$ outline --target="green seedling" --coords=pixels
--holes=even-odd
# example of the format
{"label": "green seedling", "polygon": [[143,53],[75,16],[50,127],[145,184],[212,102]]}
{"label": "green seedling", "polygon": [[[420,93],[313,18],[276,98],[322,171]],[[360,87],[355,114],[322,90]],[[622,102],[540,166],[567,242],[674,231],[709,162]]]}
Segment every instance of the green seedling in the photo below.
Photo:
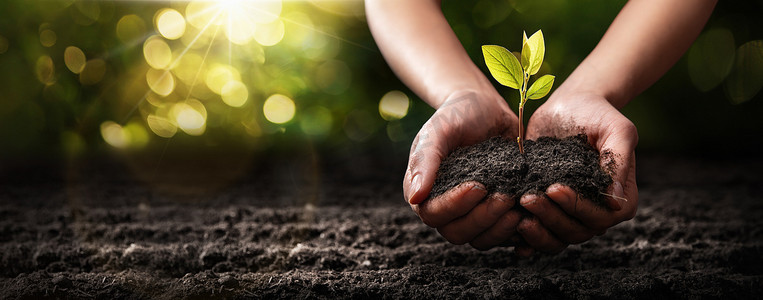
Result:
{"label": "green seedling", "polygon": [[505,48],[497,45],[483,45],[482,48],[484,58],[487,66],[492,76],[501,84],[508,87],[519,90],[520,95],[519,112],[519,134],[517,138],[517,142],[519,146],[520,153],[524,154],[523,142],[524,138],[523,119],[523,112],[524,106],[528,99],[535,100],[545,97],[550,91],[554,81],[555,76],[551,75],[545,75],[540,77],[528,88],[530,76],[535,75],[539,70],[543,61],[545,52],[544,37],[540,29],[529,38],[523,31],[523,44],[519,58]]}

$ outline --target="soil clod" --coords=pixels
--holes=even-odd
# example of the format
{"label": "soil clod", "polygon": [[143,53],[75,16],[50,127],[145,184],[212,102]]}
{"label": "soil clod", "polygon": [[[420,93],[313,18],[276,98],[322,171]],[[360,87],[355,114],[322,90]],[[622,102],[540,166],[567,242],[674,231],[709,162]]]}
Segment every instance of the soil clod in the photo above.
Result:
{"label": "soil clod", "polygon": [[506,194],[517,199],[528,193],[542,193],[552,184],[559,183],[569,186],[583,198],[603,206],[606,199],[605,193],[613,181],[611,177],[600,165],[600,156],[597,150],[588,144],[586,135],[582,134],[563,138],[543,137],[536,140],[525,140],[525,153],[521,155],[516,141],[495,137],[474,145],[460,148],[451,153],[441,164],[430,196],[435,197],[465,181],[476,181],[484,184],[489,193],[498,192]]}

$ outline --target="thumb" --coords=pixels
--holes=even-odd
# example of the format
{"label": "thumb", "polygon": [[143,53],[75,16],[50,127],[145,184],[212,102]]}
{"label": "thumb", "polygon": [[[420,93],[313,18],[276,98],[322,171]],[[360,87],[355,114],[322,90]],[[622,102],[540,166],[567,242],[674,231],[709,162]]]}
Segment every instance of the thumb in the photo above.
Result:
{"label": "thumb", "polygon": [[434,183],[437,171],[441,162],[448,154],[450,150],[446,135],[441,132],[438,126],[433,126],[431,118],[421,129],[414,140],[409,157],[408,165],[403,183],[404,195],[409,204],[414,205],[418,204],[427,199]]}
{"label": "thumb", "polygon": [[609,132],[606,134],[599,147],[600,151],[600,164],[603,169],[610,173],[614,181],[612,185],[610,193],[615,196],[625,198],[624,187],[628,182],[630,173],[632,172],[633,164],[635,160],[635,148],[638,141],[638,136],[636,128],[631,122],[626,120],[623,124],[611,127]]}

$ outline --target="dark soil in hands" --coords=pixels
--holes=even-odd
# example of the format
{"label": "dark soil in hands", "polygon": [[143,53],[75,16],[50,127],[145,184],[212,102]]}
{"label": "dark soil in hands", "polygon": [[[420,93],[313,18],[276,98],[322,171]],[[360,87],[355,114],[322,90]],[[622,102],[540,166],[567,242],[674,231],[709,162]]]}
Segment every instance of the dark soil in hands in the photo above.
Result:
{"label": "dark soil in hands", "polygon": [[542,137],[537,140],[524,140],[525,154],[520,154],[516,141],[495,137],[474,145],[460,148],[450,154],[441,164],[430,197],[436,197],[465,181],[476,181],[484,184],[488,192],[500,192],[517,199],[527,193],[543,193],[551,184],[560,183],[571,187],[583,198],[604,206],[607,189],[613,182],[608,170],[603,170],[600,164],[600,154],[588,143],[585,134],[563,138]]}

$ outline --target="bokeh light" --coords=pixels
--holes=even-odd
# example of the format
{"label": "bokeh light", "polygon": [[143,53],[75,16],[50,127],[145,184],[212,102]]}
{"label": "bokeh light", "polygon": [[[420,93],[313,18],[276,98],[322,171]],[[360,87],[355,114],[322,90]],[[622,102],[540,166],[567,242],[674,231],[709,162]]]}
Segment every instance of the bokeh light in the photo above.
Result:
{"label": "bokeh light", "polygon": [[100,1],[75,1],[74,5],[76,9],[70,11],[75,22],[76,23],[83,26],[89,26],[98,21],[101,15],[101,5]]}
{"label": "bokeh light", "polygon": [[205,106],[199,101],[195,99],[190,99],[184,102],[176,103],[171,109],[170,114],[174,119],[178,127],[184,132],[193,136],[198,136],[203,134],[206,129],[206,124],[207,112]]}
{"label": "bokeh light", "polygon": [[283,39],[285,32],[285,28],[284,23],[280,20],[276,20],[272,22],[264,24],[259,24],[256,28],[254,35],[255,40],[262,46],[273,46],[279,43]]}
{"label": "bokeh light", "polygon": [[51,57],[46,55],[43,55],[37,59],[36,67],[36,71],[37,79],[42,83],[48,85],[55,83],[55,67],[53,61]]}
{"label": "bokeh light", "polygon": [[300,126],[301,130],[305,133],[312,136],[324,136],[328,135],[332,128],[333,118],[331,111],[323,106],[313,106],[301,111]]}
{"label": "bokeh light", "polygon": [[274,94],[267,99],[264,103],[263,108],[263,113],[267,120],[273,123],[278,124],[282,124],[290,121],[295,115],[296,107],[293,100],[286,96],[279,94]]}
{"label": "bokeh light", "polygon": [[184,17],[177,11],[173,9],[163,9],[157,14],[156,21],[156,27],[159,32],[163,37],[168,39],[173,40],[180,38],[185,32],[186,24]]}
{"label": "bokeh light", "polygon": [[106,72],[106,61],[100,58],[92,59],[86,62],[84,68],[79,74],[79,80],[82,85],[94,85],[100,82],[103,78]]}
{"label": "bokeh light", "polygon": [[405,141],[409,138],[405,131],[401,123],[399,122],[390,122],[387,124],[386,131],[387,135],[390,140],[394,142],[400,142]]}
{"label": "bokeh light", "polygon": [[[426,105],[421,105],[388,68],[366,26],[362,1],[200,0],[174,1],[114,1],[58,0],[45,4],[7,0],[6,24],[19,24],[0,34],[0,70],[5,98],[0,103],[0,139],[7,148],[21,149],[41,144],[58,146],[67,153],[78,153],[82,147],[89,149],[114,142],[114,148],[145,151],[164,144],[178,145],[182,143],[152,143],[161,139],[179,139],[188,146],[224,145],[264,150],[310,139],[318,149],[347,139],[361,143],[390,142],[408,144],[432,110]],[[762,86],[759,19],[747,17],[732,22],[720,18],[710,22],[686,56],[675,66],[689,72],[670,72],[639,98],[695,99],[689,109],[683,101],[661,102],[659,110],[672,118],[672,111],[684,111],[700,120],[707,109],[724,112],[717,123],[730,124],[747,130],[750,118],[732,118],[735,104],[756,108]],[[474,1],[443,1],[443,11],[471,59],[484,71],[479,44],[505,43],[505,37],[540,28],[548,33],[548,56],[544,71],[568,75],[594,46],[625,1],[609,2],[602,0],[571,5],[561,0],[545,2],[480,0]],[[643,145],[655,144],[648,129],[668,126],[668,121],[659,121],[648,101],[636,100],[623,111],[635,121],[645,137]],[[684,120],[701,133],[717,127]],[[110,143],[99,129],[102,124],[107,128]],[[15,124],[35,124],[29,129]],[[725,95],[729,103],[717,102]]]}
{"label": "bokeh light", "polygon": [[178,128],[176,124],[170,120],[165,117],[158,116],[151,113],[147,118],[147,123],[151,131],[158,136],[165,138],[169,138],[173,137],[176,133]]}
{"label": "bokeh light", "polygon": [[351,83],[351,77],[352,79],[351,71],[345,63],[339,60],[332,59],[318,66],[316,73],[316,83],[324,92],[334,95],[339,95],[345,92],[349,87]]}
{"label": "bokeh light", "polygon": [[222,87],[221,92],[221,97],[224,102],[228,105],[232,107],[240,107],[245,104],[247,100],[249,95],[249,91],[246,85],[239,81],[235,80],[231,80]]}
{"label": "bokeh light", "polygon": [[688,63],[690,79],[697,89],[704,92],[711,90],[720,84],[730,72],[734,61],[735,53],[735,46],[733,34],[727,29],[720,28],[707,31],[700,35],[691,48],[688,53]]}
{"label": "bokeh light", "polygon": [[129,133],[125,130],[118,124],[112,121],[106,121],[101,124],[100,129],[101,134],[104,140],[110,145],[116,148],[126,148],[129,143]]}
{"label": "bokeh light", "polygon": [[204,59],[200,55],[193,53],[187,53],[182,56],[172,70],[173,74],[184,83],[188,85],[193,85],[199,80],[199,76],[202,70]]}
{"label": "bokeh light", "polygon": [[74,46],[70,46],[65,49],[64,58],[65,64],[69,70],[75,74],[79,74],[84,70],[86,63],[86,56],[82,50]]}
{"label": "bokeh light", "polygon": [[100,130],[103,140],[113,147],[121,149],[130,148],[142,148],[148,143],[149,137],[144,127],[139,122],[129,122],[126,126],[122,126],[115,122],[111,121],[106,121],[100,124]]}
{"label": "bokeh light", "polygon": [[129,14],[120,18],[117,24],[116,29],[116,33],[117,37],[122,43],[129,44],[133,43],[137,41],[143,36],[146,31],[146,26],[144,21],[138,16],[134,14]]}
{"label": "bokeh light", "polygon": [[239,72],[233,67],[228,65],[222,64],[214,64],[210,69],[206,76],[206,80],[205,81],[208,88],[215,93],[219,95],[222,94],[222,90],[225,85],[231,81],[241,81],[241,76]]}
{"label": "bokeh light", "polygon": [[747,101],[753,98],[763,87],[763,40],[756,40],[745,43],[737,49],[734,69],[726,81],[725,86],[726,91],[731,102],[735,104],[739,104]]}
{"label": "bokeh light", "polygon": [[349,139],[358,142],[362,142],[368,140],[374,133],[377,129],[377,124],[374,120],[374,116],[367,111],[357,109],[352,111],[346,116],[343,128],[345,133]]}
{"label": "bokeh light", "polygon": [[45,47],[51,47],[55,45],[57,40],[57,35],[53,30],[47,29],[45,29],[40,32],[40,43]]}
{"label": "bokeh light", "polygon": [[407,95],[400,91],[395,90],[389,92],[385,94],[379,102],[379,112],[383,119],[388,120],[394,120],[401,119],[407,115],[409,109],[410,101]]}
{"label": "bokeh light", "polygon": [[173,57],[171,48],[164,40],[157,36],[152,36],[144,42],[143,51],[146,62],[153,68],[156,69],[165,69],[170,66]]}
{"label": "bokeh light", "polygon": [[508,1],[501,1],[481,0],[476,2],[472,11],[472,17],[475,24],[484,29],[490,28],[502,22],[509,16],[512,11]]}
{"label": "bokeh light", "polygon": [[164,70],[158,70],[150,68],[146,74],[146,78],[148,85],[152,91],[159,95],[163,96],[167,96],[172,93],[175,87],[175,81],[173,76],[170,71]]}

